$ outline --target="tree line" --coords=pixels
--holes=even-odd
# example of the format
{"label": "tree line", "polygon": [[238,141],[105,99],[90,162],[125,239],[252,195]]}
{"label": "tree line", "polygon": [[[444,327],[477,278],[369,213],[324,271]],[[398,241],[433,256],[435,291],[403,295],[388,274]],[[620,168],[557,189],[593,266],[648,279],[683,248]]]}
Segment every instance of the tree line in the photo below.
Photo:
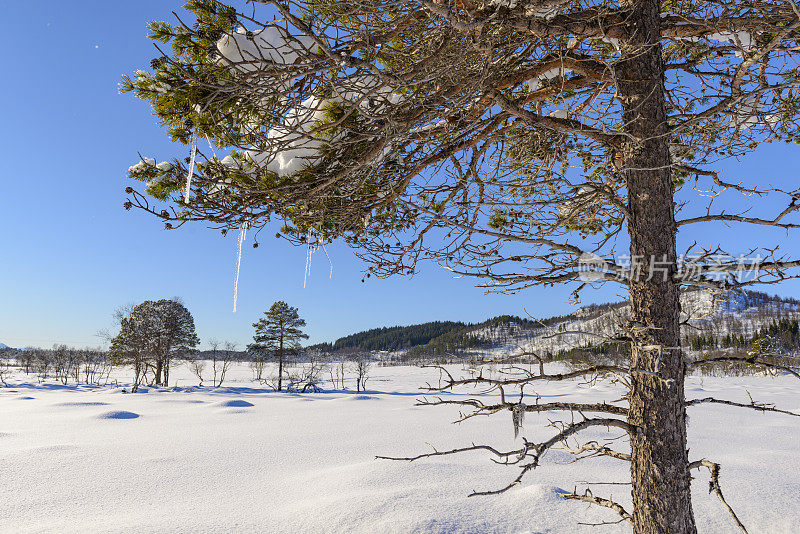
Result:
{"label": "tree line", "polygon": [[[319,391],[322,380],[329,374],[332,386],[344,389],[348,377],[352,375],[357,390],[364,390],[372,361],[371,353],[353,348],[342,349],[335,356],[316,349],[301,348],[300,341],[309,337],[302,330],[306,323],[295,308],[282,301],[275,302],[254,325],[253,342],[242,351],[237,350],[236,342],[208,340],[208,349],[201,351],[196,348],[200,341],[196,331],[193,317],[179,297],[124,306],[115,311],[114,317],[118,327],[114,334],[102,333],[110,342],[109,350],[69,348],[65,345],[57,345],[50,349],[33,348],[0,350],[0,383],[5,383],[5,377],[13,359],[23,372],[36,375],[40,383],[51,377],[65,385],[69,382],[92,384],[107,384],[113,367],[128,367],[134,372],[130,390],[135,393],[142,385],[165,386],[169,384],[171,370],[176,363],[186,364],[201,386],[209,378],[214,388],[222,385],[233,363],[240,361],[249,361],[254,379],[277,390]],[[277,363],[277,374],[267,372],[268,363]]]}

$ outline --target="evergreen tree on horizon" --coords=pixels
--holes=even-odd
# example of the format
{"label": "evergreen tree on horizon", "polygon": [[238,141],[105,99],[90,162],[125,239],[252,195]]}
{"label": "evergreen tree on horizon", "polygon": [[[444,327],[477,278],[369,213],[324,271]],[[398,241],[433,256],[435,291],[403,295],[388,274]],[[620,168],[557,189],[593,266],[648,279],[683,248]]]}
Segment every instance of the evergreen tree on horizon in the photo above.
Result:
{"label": "evergreen tree on horizon", "polygon": [[248,345],[248,351],[263,354],[274,354],[277,358],[279,368],[277,390],[282,391],[282,379],[285,356],[297,352],[300,348],[300,339],[308,339],[308,335],[302,332],[301,328],[306,326],[306,321],[298,316],[298,308],[289,306],[285,301],[276,301],[258,322],[252,324],[256,331],[253,338],[255,343]]}

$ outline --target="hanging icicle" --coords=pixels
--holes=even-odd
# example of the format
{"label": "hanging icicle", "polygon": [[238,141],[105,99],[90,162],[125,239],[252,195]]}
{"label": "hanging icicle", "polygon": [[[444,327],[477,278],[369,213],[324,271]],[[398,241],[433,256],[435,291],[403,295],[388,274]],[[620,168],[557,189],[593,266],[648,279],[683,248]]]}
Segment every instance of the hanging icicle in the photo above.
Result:
{"label": "hanging icicle", "polygon": [[329,278],[332,279],[333,269],[333,264],[329,255],[328,254],[324,244],[324,239],[322,234],[315,238],[310,230],[308,229],[305,237],[306,251],[306,262],[305,267],[303,288],[306,288],[307,280],[311,273],[311,269],[312,255],[321,247],[329,262],[330,268]]}
{"label": "hanging icicle", "polygon": [[314,243],[311,236],[311,231],[307,229],[306,239],[305,239],[307,247],[306,252],[306,263],[305,268],[303,288],[306,288],[307,280],[310,275],[311,269],[311,257],[313,253],[312,247]]}
{"label": "hanging icicle", "polygon": [[512,407],[512,422],[514,429],[514,434],[515,440],[519,434],[519,430],[522,426],[524,419],[527,407],[524,403],[520,402]]}
{"label": "hanging icicle", "polygon": [[195,129],[192,134],[191,143],[192,146],[191,151],[189,166],[186,183],[184,199],[184,204],[189,204],[190,191],[192,179],[194,171],[197,148],[197,130]]}
{"label": "hanging icicle", "polygon": [[243,244],[246,238],[246,233],[249,226],[248,222],[242,222],[239,229],[239,232],[237,248],[237,257],[236,264],[234,285],[233,308],[234,314],[237,310],[238,292],[238,285],[241,262]]}
{"label": "hanging icicle", "polygon": [[319,241],[319,245],[322,249],[325,254],[327,259],[328,259],[330,267],[329,279],[332,279],[333,269],[333,265],[330,257],[327,252],[326,248],[323,242],[322,237],[320,237]]}
{"label": "hanging icicle", "polygon": [[206,141],[207,140],[209,147],[210,148],[215,159],[218,159],[213,145],[212,142],[207,134],[205,136]]}

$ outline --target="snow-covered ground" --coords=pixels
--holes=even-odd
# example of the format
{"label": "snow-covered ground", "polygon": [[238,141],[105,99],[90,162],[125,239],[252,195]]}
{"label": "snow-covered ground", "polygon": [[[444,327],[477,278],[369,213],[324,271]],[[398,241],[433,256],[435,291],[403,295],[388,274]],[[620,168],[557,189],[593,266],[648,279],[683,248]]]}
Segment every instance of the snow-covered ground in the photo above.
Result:
{"label": "snow-covered ground", "polygon": [[[428,443],[440,450],[484,442],[501,448],[515,445],[509,413],[475,418],[454,426],[457,409],[414,406],[421,384],[438,380],[436,370],[405,367],[373,367],[366,394],[349,391],[300,394],[274,393],[251,381],[247,366],[235,367],[222,388],[198,387],[186,368],[172,370],[179,388],[150,388],[139,394],[122,393],[121,387],[63,386],[14,373],[0,390],[0,532],[329,532],[366,533],[413,532],[451,533],[506,532],[526,533],[629,532],[627,525],[595,527],[578,524],[618,520],[614,513],[559,498],[559,491],[585,487],[585,482],[626,482],[627,466],[614,459],[593,459],[567,464],[572,456],[556,450],[519,486],[499,496],[466,497],[473,490],[496,489],[516,477],[517,468],[497,465],[483,452],[406,463],[374,459],[376,455],[410,455],[430,450]],[[722,463],[721,481],[727,498],[751,532],[800,533],[800,418],[721,406],[690,407],[690,458],[707,458]],[[715,396],[746,402],[748,395],[800,413],[800,381],[788,377],[690,378],[687,398]],[[714,495],[708,495],[707,472],[695,472],[694,507],[700,530],[707,533],[738,532]],[[613,386],[591,388],[577,381],[541,385],[537,391],[545,399],[615,399]],[[528,414],[521,434],[530,439],[546,435],[549,416]],[[596,496],[610,496],[629,506],[628,487],[623,485],[593,485]]]}

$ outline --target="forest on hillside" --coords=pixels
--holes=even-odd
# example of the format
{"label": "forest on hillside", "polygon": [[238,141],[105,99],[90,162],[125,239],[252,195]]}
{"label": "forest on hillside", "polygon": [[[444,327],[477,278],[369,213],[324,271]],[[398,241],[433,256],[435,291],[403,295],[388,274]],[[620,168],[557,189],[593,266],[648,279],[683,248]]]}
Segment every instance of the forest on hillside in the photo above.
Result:
{"label": "forest on hillside", "polygon": [[382,327],[356,333],[340,338],[332,343],[323,343],[307,347],[312,350],[319,350],[325,352],[332,352],[346,350],[379,351],[396,351],[427,344],[433,339],[448,333],[462,330],[471,325],[462,322],[442,321],[435,321],[407,326]]}

